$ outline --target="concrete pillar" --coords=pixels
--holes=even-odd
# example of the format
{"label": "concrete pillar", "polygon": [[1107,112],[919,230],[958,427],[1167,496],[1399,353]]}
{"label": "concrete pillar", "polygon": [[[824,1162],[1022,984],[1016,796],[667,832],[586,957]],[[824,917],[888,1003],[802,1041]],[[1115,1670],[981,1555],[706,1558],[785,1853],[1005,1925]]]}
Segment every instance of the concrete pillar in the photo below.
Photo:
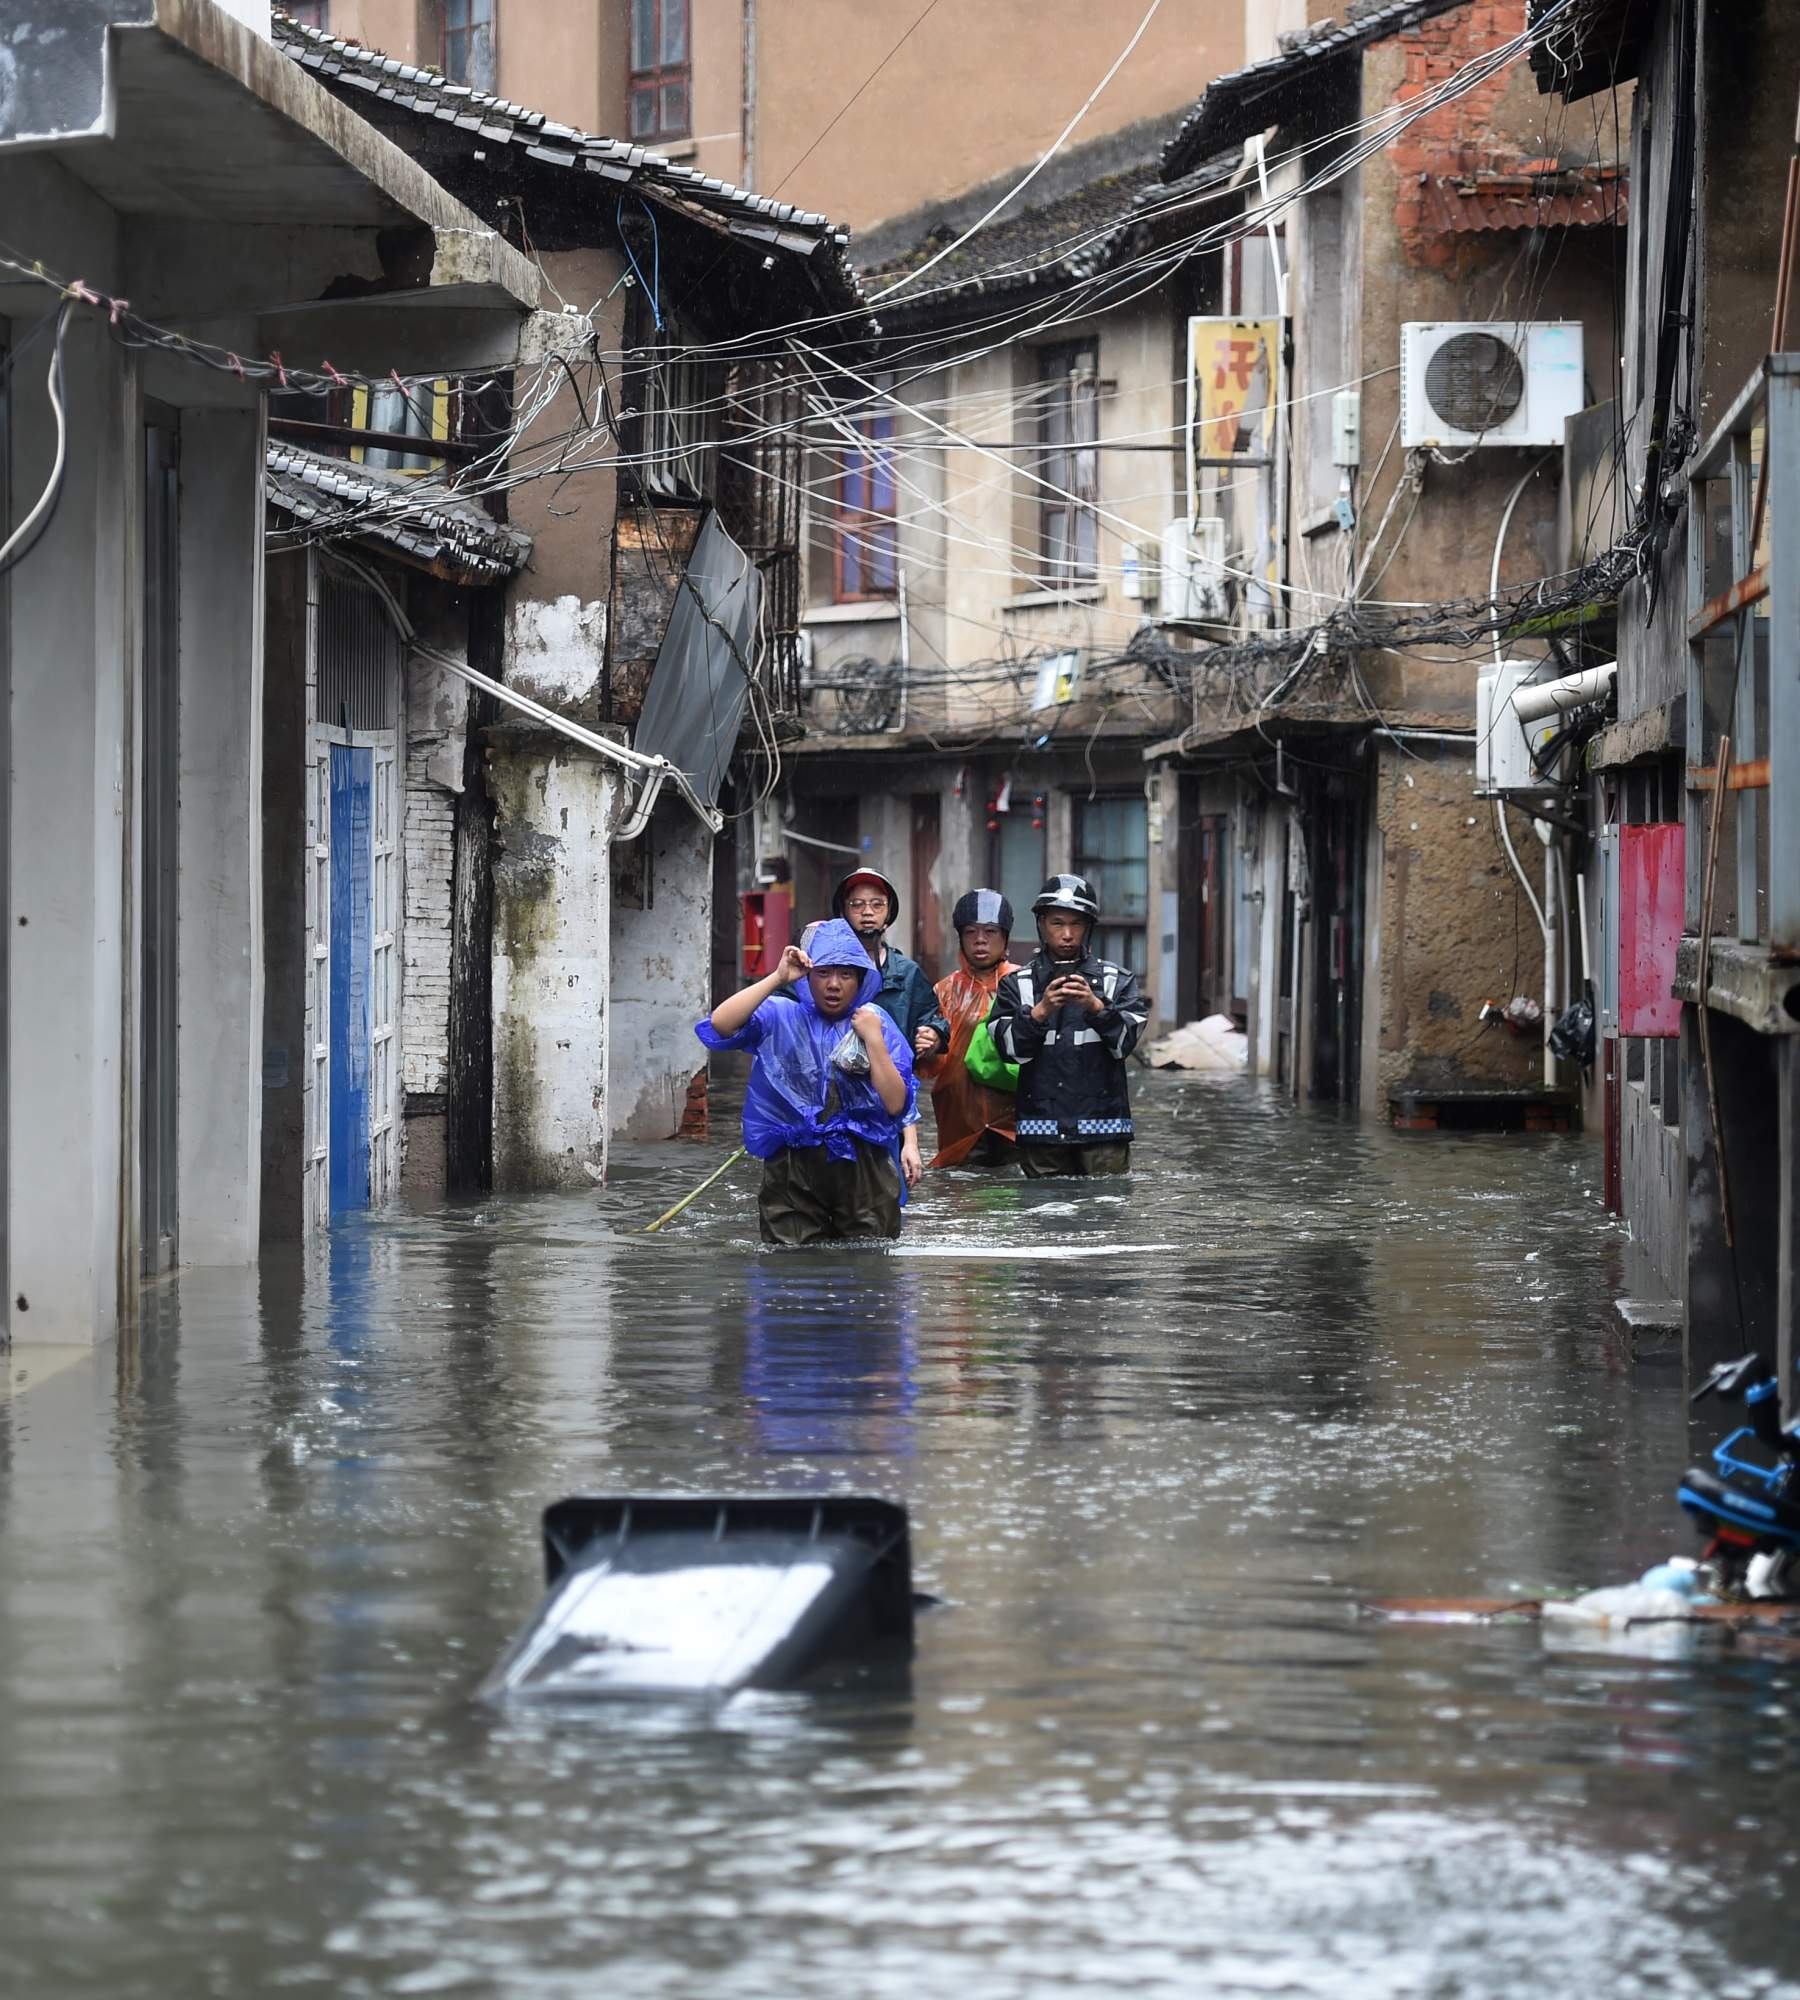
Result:
{"label": "concrete pillar", "polygon": [[[134,778],[130,753],[127,660],[136,639],[127,613],[134,570],[127,533],[136,520],[136,462],[126,446],[136,422],[122,355],[101,321],[76,315],[68,327],[64,366],[69,438],[61,498],[47,531],[10,578],[13,770],[7,850],[10,873],[9,1230],[8,1326],[19,1342],[84,1344],[110,1337],[137,1267],[127,1172],[135,1126],[125,1004],[133,945],[125,883]],[[14,378],[12,483],[18,513],[37,498],[53,462],[53,427],[39,369]]]}
{"label": "concrete pillar", "polygon": [[238,410],[189,409],[181,417],[180,875],[179,976],[178,1259],[185,1266],[253,1263],[259,1239],[264,965],[262,943],[263,716],[262,425],[259,407]]}
{"label": "concrete pillar", "polygon": [[499,1191],[587,1186],[590,1166],[604,1173],[606,1157],[610,954],[609,831],[616,784],[610,768],[568,740],[534,730],[496,729],[488,783],[497,808],[493,858],[493,1020],[494,1186]]}

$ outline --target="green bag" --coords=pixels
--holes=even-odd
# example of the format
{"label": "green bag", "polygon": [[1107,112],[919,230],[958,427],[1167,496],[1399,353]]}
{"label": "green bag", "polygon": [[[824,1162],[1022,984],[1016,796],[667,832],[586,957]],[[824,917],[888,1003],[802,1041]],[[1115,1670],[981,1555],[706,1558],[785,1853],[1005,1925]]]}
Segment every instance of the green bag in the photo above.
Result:
{"label": "green bag", "polygon": [[1019,1075],[1019,1065],[1002,1059],[993,1041],[988,1021],[984,1020],[975,1030],[965,1060],[965,1068],[976,1081],[990,1088],[1009,1093],[1016,1092]]}

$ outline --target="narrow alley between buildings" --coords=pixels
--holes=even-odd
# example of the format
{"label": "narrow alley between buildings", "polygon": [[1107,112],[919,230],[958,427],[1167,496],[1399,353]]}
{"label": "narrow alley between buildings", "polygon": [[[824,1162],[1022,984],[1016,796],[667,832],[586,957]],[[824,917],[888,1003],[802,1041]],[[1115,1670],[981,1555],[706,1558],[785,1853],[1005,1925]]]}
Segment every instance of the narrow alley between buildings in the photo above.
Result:
{"label": "narrow alley between buildings", "polygon": [[[1108,1186],[931,1174],[894,1249],[769,1254],[755,1244],[754,1171],[740,1164],[658,1237],[639,1232],[729,1146],[621,1146],[608,1189],[444,1206],[332,1233],[286,1264],[183,1274],[119,1351],[18,1351],[0,1429],[0,1926],[18,1993],[446,1993],[827,1995],[941,1993],[1520,1994],[1549,1966],[1575,1991],[1774,1994],[1797,1876],[1787,1669],[1754,1651],[1559,1651],[1529,1625],[1452,1630],[1376,1624],[1358,1608],[1382,1594],[1516,1595],[1610,1581],[1689,1543],[1670,1490],[1685,1444],[1679,1368],[1635,1365],[1609,1328],[1622,1239],[1599,1223],[1598,1153],[1569,1137],[1411,1137],[1289,1102],[1258,1082],[1160,1073],[1140,1080],[1138,1172]],[[911,1510],[917,1584],[944,1602],[921,1618],[911,1673],[846,1694],[488,1713],[471,1695],[539,1589],[538,1510],[565,1492],[883,1492]]]}

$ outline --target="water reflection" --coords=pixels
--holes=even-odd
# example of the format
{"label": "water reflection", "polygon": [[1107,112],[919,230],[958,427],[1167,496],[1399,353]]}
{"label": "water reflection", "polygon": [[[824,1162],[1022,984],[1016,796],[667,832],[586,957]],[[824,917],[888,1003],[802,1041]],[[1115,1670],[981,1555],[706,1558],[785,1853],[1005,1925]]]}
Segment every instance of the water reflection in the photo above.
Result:
{"label": "water reflection", "polygon": [[857,1256],[772,1256],[756,1259],[749,1268],[745,1301],[741,1387],[760,1449],[773,1454],[910,1456],[915,1446],[920,1285],[917,1274],[878,1252]]}
{"label": "water reflection", "polygon": [[[0,1407],[0,1983],[34,1995],[515,1993],[656,1995],[983,1994],[1510,1994],[1578,1980],[1604,1992],[1767,1994],[1795,1990],[1790,1900],[1800,1886],[1799,1662],[1751,1648],[1674,1661],[1547,1650],[1531,1628],[1420,1632],[1358,1620],[1365,1596],[1568,1587],[1618,1575],[1684,1544],[1668,1492],[1686,1440],[1673,1378],[1624,1366],[1605,1333],[1612,1268],[1592,1151],[1564,1140],[1418,1142],[1299,1110],[1251,1087],[1155,1076],[1138,1088],[1143,1172],[1101,1191],[942,1175],[927,1183],[898,1252],[772,1256],[758,1249],[746,1179],[729,1176],[659,1237],[635,1235],[725,1150],[626,1148],[611,1188],[352,1225],[306,1256],[182,1278],[130,1344]],[[538,1509],[571,1490],[794,1488],[882,1491],[911,1506],[919,1580],[954,1606],[922,1624],[911,1685],[829,1700],[755,1699],[708,1718],[651,1705],[577,1718],[478,1714],[467,1698],[539,1591]]]}

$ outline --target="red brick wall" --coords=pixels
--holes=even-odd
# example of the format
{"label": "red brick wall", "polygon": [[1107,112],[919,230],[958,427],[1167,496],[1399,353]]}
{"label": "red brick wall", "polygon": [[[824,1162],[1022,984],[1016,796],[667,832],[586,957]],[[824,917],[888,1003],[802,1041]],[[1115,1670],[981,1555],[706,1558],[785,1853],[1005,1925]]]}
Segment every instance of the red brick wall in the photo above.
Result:
{"label": "red brick wall", "polygon": [[[1396,181],[1395,224],[1407,261],[1422,268],[1447,269],[1456,262],[1464,239],[1433,227],[1428,220],[1426,178],[1516,162],[1524,150],[1507,134],[1496,131],[1496,114],[1515,66],[1507,66],[1446,105],[1422,116],[1394,141],[1391,151]],[[1395,97],[1402,104],[1443,85],[1474,57],[1524,31],[1526,0],[1471,0],[1397,38],[1404,55],[1404,77]]]}

